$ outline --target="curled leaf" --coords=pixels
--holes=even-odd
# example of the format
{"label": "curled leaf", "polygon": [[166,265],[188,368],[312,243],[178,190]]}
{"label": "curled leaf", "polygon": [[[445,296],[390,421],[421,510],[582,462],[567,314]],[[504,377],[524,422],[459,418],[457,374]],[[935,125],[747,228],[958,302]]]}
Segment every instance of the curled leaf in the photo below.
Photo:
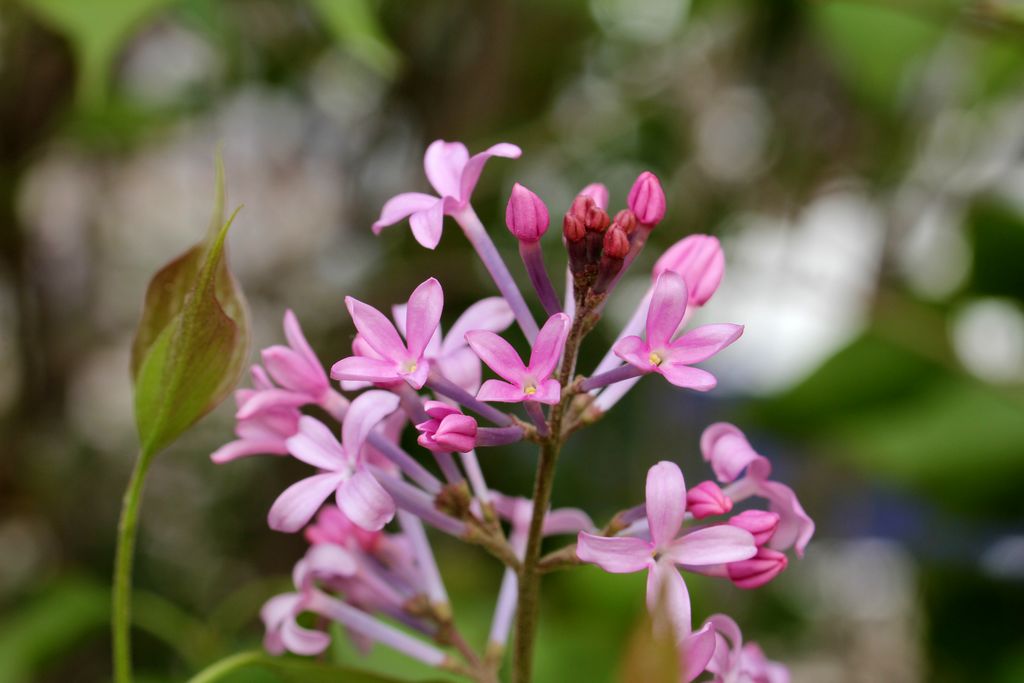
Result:
{"label": "curled leaf", "polygon": [[218,157],[215,211],[207,238],[167,264],[151,279],[132,351],[131,369],[134,382],[136,419],[143,455],[147,457],[164,448],[223,400],[239,380],[247,358],[250,334],[246,302],[240,288],[229,269],[224,251],[227,233],[238,210],[227,220],[223,219],[224,189],[223,165]]}

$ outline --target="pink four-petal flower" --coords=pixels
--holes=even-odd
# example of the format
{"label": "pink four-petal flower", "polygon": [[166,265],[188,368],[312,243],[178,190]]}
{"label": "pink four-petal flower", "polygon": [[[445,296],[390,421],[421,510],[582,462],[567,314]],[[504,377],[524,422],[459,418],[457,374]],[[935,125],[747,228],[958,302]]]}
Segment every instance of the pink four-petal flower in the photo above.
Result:
{"label": "pink four-petal flower", "polygon": [[706,392],[715,387],[717,380],[710,372],[690,366],[711,357],[738,339],[744,327],[733,324],[715,324],[700,326],[673,340],[684,318],[688,299],[687,289],[684,279],[673,271],[665,271],[658,278],[648,310],[645,339],[635,336],[627,336],[616,343],[613,350],[623,360],[646,373],[657,372],[674,385]]}
{"label": "pink four-petal flower", "polygon": [[522,152],[518,146],[508,143],[499,143],[471,157],[464,143],[436,140],[427,148],[424,159],[424,171],[438,196],[416,192],[402,193],[388,200],[382,208],[381,215],[372,227],[374,233],[378,235],[383,228],[395,224],[408,217],[414,237],[420,244],[429,249],[434,249],[440,240],[444,215],[453,215],[468,204],[486,162],[492,157],[518,158]]}
{"label": "pink four-petal flower", "polygon": [[410,296],[406,310],[405,343],[391,321],[376,309],[351,297],[346,297],[346,305],[357,329],[361,343],[353,346],[362,354],[345,358],[335,363],[330,376],[335,379],[390,383],[403,380],[416,389],[421,389],[429,372],[429,362],[423,355],[438,326],[443,306],[443,292],[436,278],[430,278],[417,287]]}
{"label": "pink four-petal flower", "polygon": [[484,382],[476,396],[479,400],[512,403],[531,401],[548,404],[556,404],[560,398],[560,383],[551,377],[562,355],[571,323],[569,317],[563,313],[557,313],[550,317],[541,329],[533,345],[529,364],[524,365],[519,355],[511,345],[498,335],[488,331],[478,330],[466,332],[465,339],[482,361],[505,381],[492,379]]}
{"label": "pink four-petal flower", "polygon": [[328,427],[314,417],[304,416],[300,419],[299,432],[287,440],[289,451],[295,458],[319,468],[321,472],[293,484],[276,499],[268,515],[269,526],[277,531],[296,532],[306,525],[327,498],[334,492],[339,507],[352,522],[369,531],[378,531],[394,517],[395,502],[364,465],[361,455],[362,447],[371,430],[383,419],[397,409],[400,400],[394,393],[383,391],[367,391],[353,401],[342,426],[342,440],[341,444]]}
{"label": "pink four-petal flower", "polygon": [[704,566],[739,561],[752,557],[757,551],[753,537],[748,531],[727,525],[708,526],[679,536],[686,510],[686,490],[683,475],[676,463],[661,461],[649,469],[646,485],[646,511],[650,532],[650,540],[634,537],[607,537],[581,532],[578,538],[577,555],[582,561],[596,564],[611,573],[630,573],[648,569],[647,604],[653,614],[659,598],[663,596],[668,602],[668,613],[678,634],[689,633],[691,620],[689,596],[684,580],[674,565]]}

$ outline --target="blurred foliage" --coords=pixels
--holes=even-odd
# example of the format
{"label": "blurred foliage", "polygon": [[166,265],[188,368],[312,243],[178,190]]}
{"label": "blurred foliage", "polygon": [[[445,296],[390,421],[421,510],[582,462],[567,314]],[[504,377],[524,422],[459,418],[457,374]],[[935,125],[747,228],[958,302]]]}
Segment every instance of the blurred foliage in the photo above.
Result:
{"label": "blurred foliage", "polygon": [[[366,229],[392,192],[424,188],[419,155],[433,138],[464,139],[474,149],[505,138],[523,146],[523,161],[488,167],[474,204],[510,261],[515,251],[500,227],[504,191],[517,179],[540,191],[557,217],[578,187],[600,178],[610,185],[614,205],[638,170],[651,168],[665,180],[670,214],[636,268],[649,267],[654,254],[688,231],[717,233],[728,251],[727,285],[752,279],[749,252],[768,259],[774,226],[784,224],[783,252],[798,255],[810,238],[798,231],[806,209],[839,188],[870,203],[875,218],[862,214],[864,243],[880,228],[877,271],[865,276],[854,320],[822,358],[768,392],[736,386],[707,398],[644,382],[614,412],[571,444],[561,465],[554,505],[580,505],[601,522],[641,497],[645,469],[658,458],[680,459],[689,482],[707,475],[696,448],[701,427],[719,418],[739,421],[800,494],[822,539],[777,587],[742,595],[703,578],[691,580],[695,620],[713,611],[734,613],[772,657],[792,662],[800,680],[824,680],[822,661],[845,669],[899,659],[901,675],[877,674],[874,680],[1022,680],[1020,559],[1016,574],[992,570],[990,551],[1000,539],[1024,536],[1024,378],[980,376],[966,362],[955,332],[970,306],[997,298],[1019,311],[1024,300],[1024,15],[1011,3],[985,0],[627,0],[407,3],[371,0],[14,0],[0,5],[0,682],[104,680],[108,673],[105,619],[118,494],[131,456],[127,425],[86,409],[106,401],[116,411],[117,381],[127,385],[127,348],[143,292],[137,272],[149,272],[201,236],[185,220],[173,235],[165,218],[188,215],[174,184],[205,169],[217,139],[226,138],[234,192],[246,204],[246,241],[263,249],[233,250],[252,305],[256,342],[272,343],[284,307],[295,307],[323,361],[347,352],[352,332],[339,301],[346,292],[380,304],[402,300],[428,274],[444,274],[447,320],[481,295],[487,280],[455,229],[427,253],[396,227],[370,243]],[[204,456],[230,436],[230,409],[217,412],[174,449],[186,457],[154,465],[151,506],[143,515],[136,621],[138,656],[148,681],[181,680],[229,653],[259,647],[257,611],[302,551],[302,541],[265,530],[264,516],[272,498],[303,469],[282,459],[211,467]],[[643,577],[611,576],[589,567],[548,579],[537,665],[539,680],[609,680],[642,611]],[[833,612],[827,571],[812,568],[829,541],[881,536],[910,549],[916,581],[897,653],[860,650],[855,635],[881,626]],[[498,569],[477,552],[440,539],[438,557],[470,639],[482,640],[489,621]],[[794,311],[827,321],[850,300],[812,306],[799,297],[821,289],[846,255],[811,269],[798,260],[767,262],[773,278],[740,291],[754,299],[767,289],[777,315],[760,321],[791,321]],[[524,493],[530,484],[534,456],[524,446],[481,455],[491,484]],[[336,637],[330,660],[414,680],[437,676],[381,648],[361,660],[345,638]],[[950,223],[960,262],[934,246],[945,243],[933,234],[917,261],[904,255],[932,211]],[[584,350],[583,367],[592,366],[615,332],[606,324]],[[123,378],[97,362],[111,346],[123,351]],[[264,668],[243,669],[234,680],[288,680]],[[949,285],[922,288],[916,276],[929,266]],[[326,225],[321,243],[302,234]],[[800,277],[802,289],[771,289]]]}

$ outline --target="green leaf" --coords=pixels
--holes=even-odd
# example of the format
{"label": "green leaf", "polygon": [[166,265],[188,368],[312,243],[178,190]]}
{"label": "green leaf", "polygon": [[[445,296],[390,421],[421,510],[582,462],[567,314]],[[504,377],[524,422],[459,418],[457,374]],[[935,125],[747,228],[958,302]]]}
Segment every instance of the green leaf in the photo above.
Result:
{"label": "green leaf", "polygon": [[357,59],[387,78],[394,76],[400,63],[399,52],[385,34],[369,0],[310,0],[312,4],[320,14],[326,26],[338,41]]}
{"label": "green leaf", "polygon": [[169,263],[155,275],[148,288],[143,313],[133,346],[131,368],[135,386],[136,419],[143,455],[148,456],[162,449],[222,401],[236,384],[244,368],[250,338],[247,308],[243,294],[228,267],[224,250],[226,235],[239,208],[227,221],[223,220],[224,186],[223,164],[218,157],[215,207],[210,231],[206,239]]}
{"label": "green leaf", "polygon": [[[282,681],[286,683],[404,683],[399,679],[382,676],[369,672],[333,665],[312,660],[286,656],[282,657],[271,656],[260,652],[244,652],[222,659],[190,679],[188,683],[206,683],[251,681],[253,673],[260,670],[274,674],[274,680]],[[431,683],[442,683],[439,678]]]}
{"label": "green leaf", "polygon": [[103,100],[106,95],[110,70],[118,51],[133,29],[144,19],[163,6],[170,4],[171,0],[21,0],[23,4],[32,9],[41,19],[66,36],[70,40],[78,65],[78,93],[80,102],[94,104]]}
{"label": "green leaf", "polygon": [[[818,30],[822,37],[822,46],[830,54],[841,75],[859,96],[877,106],[884,108],[891,107],[897,99],[910,72],[939,40],[943,32],[942,25],[927,14],[921,15],[908,8],[877,3],[852,2],[841,0],[812,3],[811,9]],[[936,3],[928,12],[951,14],[945,3]]]}

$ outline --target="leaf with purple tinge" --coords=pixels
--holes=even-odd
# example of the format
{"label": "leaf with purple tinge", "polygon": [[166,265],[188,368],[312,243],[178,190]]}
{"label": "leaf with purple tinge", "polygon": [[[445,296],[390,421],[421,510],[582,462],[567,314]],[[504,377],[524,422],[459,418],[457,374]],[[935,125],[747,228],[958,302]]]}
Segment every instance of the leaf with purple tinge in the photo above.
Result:
{"label": "leaf with purple tinge", "polygon": [[132,350],[131,370],[134,382],[136,419],[143,454],[147,457],[164,448],[223,400],[237,383],[244,369],[250,338],[247,306],[241,289],[230,272],[224,252],[226,235],[238,210],[227,220],[223,219],[224,199],[224,165],[218,156],[215,207],[207,237],[160,270],[150,282]]}

